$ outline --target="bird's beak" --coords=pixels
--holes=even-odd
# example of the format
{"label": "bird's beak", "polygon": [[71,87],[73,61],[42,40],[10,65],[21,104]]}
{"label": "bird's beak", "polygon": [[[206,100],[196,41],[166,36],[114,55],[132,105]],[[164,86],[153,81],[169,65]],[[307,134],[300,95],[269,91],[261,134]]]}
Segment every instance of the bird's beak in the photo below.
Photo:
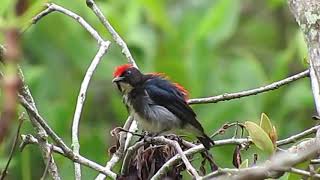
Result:
{"label": "bird's beak", "polygon": [[112,80],[113,83],[117,83],[125,79],[123,78],[125,77],[117,77]]}

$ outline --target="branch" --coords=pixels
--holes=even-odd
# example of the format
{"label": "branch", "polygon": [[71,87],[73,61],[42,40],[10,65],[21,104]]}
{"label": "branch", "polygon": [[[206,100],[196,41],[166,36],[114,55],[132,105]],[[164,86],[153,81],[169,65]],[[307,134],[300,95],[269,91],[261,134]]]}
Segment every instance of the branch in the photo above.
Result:
{"label": "branch", "polygon": [[[81,85],[80,91],[78,96],[76,108],[73,120],[72,129],[72,147],[75,154],[79,154],[80,147],[79,143],[78,134],[79,123],[83,106],[85,99],[87,89],[92,76],[94,71],[108,48],[111,42],[103,40],[103,39],[96,30],[89,25],[82,17],[58,5],[51,3],[52,4],[47,4],[47,8],[41,12],[33,18],[33,24],[37,23],[40,19],[54,11],[60,12],[74,19],[75,20],[92,35],[93,38],[95,38],[100,46],[99,50],[97,53],[88,69]],[[75,163],[75,179],[81,179],[81,168],[79,164]]]}
{"label": "branch", "polygon": [[[41,180],[45,180],[46,176],[47,176],[47,172],[49,168],[51,159],[49,157],[48,159],[48,163],[47,161],[46,166],[42,176],[40,179]],[[53,151],[53,147],[54,149],[53,145],[51,145],[50,152],[49,151],[49,156],[51,156]]]}
{"label": "branch", "polygon": [[[294,135],[291,136],[285,139],[277,141],[277,146],[279,146],[295,142],[300,139],[306,136],[316,132],[320,125],[318,125],[304,131],[298,134]],[[152,179],[160,179],[166,174],[168,170],[181,160],[181,158],[180,157],[176,155],[166,162],[158,171],[153,177]],[[215,141],[215,146],[230,145],[235,144],[233,145],[249,144],[251,143],[251,139],[245,138],[240,139],[236,139],[232,138],[232,139],[219,140]],[[205,150],[203,146],[204,145],[198,145],[196,146],[191,148],[183,152],[187,156],[204,151]],[[128,152],[129,154],[129,149]]]}
{"label": "branch", "polygon": [[[104,174],[112,178],[112,179],[116,179],[117,175],[113,172],[94,162],[78,154],[74,154],[74,157],[70,156],[70,155],[65,153],[61,147],[56,146],[49,144],[50,147],[53,146],[53,152],[57,153],[64,156],[72,161],[77,162],[92,169]],[[35,138],[31,135],[23,135],[23,137],[29,137],[27,138],[23,138],[23,144],[38,144],[38,142],[36,138]]]}
{"label": "branch", "polygon": [[304,137],[317,132],[317,131],[320,127],[320,125],[317,125],[302,132],[291,136],[285,139],[277,141],[277,146],[280,146],[285,145],[291,143],[297,142],[300,139]]}
{"label": "branch", "polygon": [[[319,139],[311,139],[308,144],[304,144],[304,147],[298,149],[297,153],[284,152],[280,152],[276,154],[268,161],[261,165],[253,167],[241,169],[230,169],[220,170],[221,173],[214,172],[207,175],[202,179],[213,179],[214,177],[218,177],[215,179],[232,179],[243,180],[250,179],[254,180],[272,178],[277,178],[283,176],[284,172],[303,173],[305,173],[292,167],[313,157],[317,154],[320,149]],[[314,177],[320,177],[318,174],[315,174]],[[216,176],[221,175],[222,172],[222,176]]]}
{"label": "branch", "polygon": [[154,142],[163,144],[167,144],[175,148],[185,165],[188,171],[195,179],[199,179],[200,177],[196,170],[191,164],[186,156],[178,143],[178,142],[168,139],[162,136],[158,137],[156,137],[150,138],[150,139],[152,143]]}
{"label": "branch", "polygon": [[[22,134],[21,137],[21,141],[22,141],[19,147],[20,151],[24,151],[22,150],[24,149],[26,145],[31,144],[38,144],[39,146],[39,142],[38,139],[33,136],[34,135],[28,134],[26,135]],[[61,148],[53,145],[51,144],[49,144],[50,148],[53,148],[52,151],[61,155],[66,156]]]}
{"label": "branch", "polygon": [[[42,156],[45,163],[48,162],[48,158],[50,158],[49,174],[51,175],[54,180],[59,180],[61,179],[59,175],[57,166],[52,156],[53,155],[49,156],[50,152],[50,148],[47,139],[47,134],[46,132],[32,115],[27,111],[30,121],[32,125],[36,131],[37,135],[36,136],[39,141],[39,146],[42,153]],[[24,80],[24,76],[22,71],[20,67],[18,67],[19,75],[19,76],[21,80],[22,86],[19,91],[19,92],[25,99],[28,104],[37,112],[37,109],[32,96],[29,89],[26,85]]]}
{"label": "branch", "polygon": [[116,179],[117,175],[113,172],[96,163],[85,158],[78,154],[74,154],[72,150],[68,147],[65,144],[61,139],[49,126],[43,118],[39,115],[37,111],[35,111],[31,105],[25,100],[23,96],[19,95],[20,102],[31,116],[42,126],[47,133],[53,140],[62,150],[63,151],[63,155],[73,161],[81,164],[96,170],[107,175],[113,179]]}
{"label": "branch", "polygon": [[[86,93],[92,76],[103,55],[105,54],[110,44],[109,40],[105,43],[102,43],[96,55],[92,61],[86,73],[82,83],[81,82],[81,86],[77,101],[76,109],[74,115],[72,127],[72,145],[73,151],[75,154],[79,154],[80,146],[78,136],[79,123],[83,106],[86,97]],[[80,180],[81,178],[81,168],[79,164],[76,163],[74,164],[75,168],[75,179]]]}
{"label": "branch", "polygon": [[24,121],[24,113],[22,113],[18,119],[19,119],[19,122],[17,130],[16,135],[13,142],[12,149],[11,147],[9,158],[6,165],[1,174],[0,179],[1,180],[3,180],[5,177],[7,173],[7,170],[9,166],[15,150],[18,143],[19,133],[20,135],[20,130]]}
{"label": "branch", "polygon": [[41,12],[32,19],[33,24],[35,24],[41,19],[47,15],[53,12],[59,12],[72,18],[77,21],[80,25],[90,33],[93,38],[97,40],[97,41],[100,46],[106,42],[92,26],[85,21],[82,17],[71,11],[53,3],[49,3],[45,5],[47,6],[47,8]]}
{"label": "branch", "polygon": [[62,148],[63,151],[74,159],[74,155],[71,149],[67,147],[67,146],[62,140],[51,128],[46,122],[38,113],[32,106],[32,105],[28,103],[26,99],[21,95],[20,94],[18,95],[21,105],[22,103],[22,105],[30,115],[31,116],[37,121],[46,132],[54,141],[54,142],[58,144],[58,146]]}
{"label": "branch", "polygon": [[191,104],[197,104],[216,103],[221,101],[225,101],[240,98],[248,96],[255,95],[269,91],[277,89],[280,87],[290,83],[297,80],[308,76],[309,74],[309,70],[306,70],[302,72],[282,80],[272,83],[268,85],[264,86],[254,89],[243,91],[235,93],[229,93],[231,94],[226,93],[221,95],[203,98],[199,98],[193,99],[188,100],[188,103]]}
{"label": "branch", "polygon": [[[125,132],[121,131],[123,132],[120,132],[120,136],[119,141],[120,145],[118,149],[112,156],[110,160],[106,163],[105,168],[111,170],[120,159],[122,159],[123,156],[127,149],[127,140],[131,141],[130,140],[132,136],[132,134]],[[123,129],[131,131],[130,128],[133,121],[133,119],[130,115],[126,121],[125,126],[124,124]],[[97,180],[101,180],[105,179],[105,175],[104,174],[100,174],[94,179]]]}
{"label": "branch", "polygon": [[320,2],[317,0],[288,0],[289,7],[296,20],[300,27],[300,28],[304,34],[305,40],[307,44],[308,48],[309,61],[310,67],[310,73],[312,90],[317,112],[319,116],[320,112],[320,56],[320,46],[319,41],[320,33],[319,29],[320,17]]}
{"label": "branch", "polygon": [[[122,50],[122,54],[124,54],[127,59],[127,61],[135,67],[138,68],[138,67],[128,48],[126,43],[124,41],[112,26],[107,19],[103,14],[99,7],[96,4],[94,0],[86,0],[86,2],[87,6],[91,9],[98,18],[100,21],[112,36],[113,40],[119,45]],[[115,153],[106,165],[106,167],[111,169],[115,164],[117,162],[121,159],[123,155],[127,148],[132,136],[131,134],[126,133],[121,139],[126,139],[125,142],[123,149],[122,148],[122,147]],[[137,124],[135,120],[131,118],[128,118],[123,128],[132,132],[133,132],[137,130]],[[101,180],[105,178],[104,174],[99,174],[96,178],[96,180]]]}
{"label": "branch", "polygon": [[310,172],[303,170],[295,168],[290,168],[288,172],[294,173],[297,174],[304,176],[306,176],[319,179],[320,178],[320,174],[316,174],[316,173],[314,174]]}
{"label": "branch", "polygon": [[101,23],[102,23],[112,36],[115,42],[122,48],[122,52],[126,57],[129,63],[131,63],[134,67],[138,67],[135,62],[126,44],[122,38],[120,36],[114,29],[107,19],[103,14],[99,8],[94,1],[95,0],[86,0],[86,3],[87,5],[94,13],[99,19]]}
{"label": "branch", "polygon": [[[181,159],[180,155],[176,155],[173,157],[165,163],[151,179],[154,180],[160,180],[167,172],[173,166],[181,160]],[[215,141],[215,142],[214,146],[218,146],[234,144],[236,145],[239,144],[246,144],[251,142],[250,139],[244,138],[242,139],[231,139],[219,140]],[[193,154],[204,151],[205,149],[202,144],[200,144],[183,152],[184,155],[187,156],[193,155]]]}

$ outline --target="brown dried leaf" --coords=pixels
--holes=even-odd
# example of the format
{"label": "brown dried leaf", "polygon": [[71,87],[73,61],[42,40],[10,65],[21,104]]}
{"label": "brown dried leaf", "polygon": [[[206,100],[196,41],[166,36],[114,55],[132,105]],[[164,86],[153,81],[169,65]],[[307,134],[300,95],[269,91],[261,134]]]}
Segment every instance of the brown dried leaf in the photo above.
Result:
{"label": "brown dried leaf", "polygon": [[241,150],[241,145],[237,145],[235,148],[233,155],[233,165],[237,168],[239,168],[242,162],[240,150]]}
{"label": "brown dried leaf", "polygon": [[117,151],[117,147],[118,146],[114,145],[112,146],[108,149],[108,153],[110,157],[111,156]]}

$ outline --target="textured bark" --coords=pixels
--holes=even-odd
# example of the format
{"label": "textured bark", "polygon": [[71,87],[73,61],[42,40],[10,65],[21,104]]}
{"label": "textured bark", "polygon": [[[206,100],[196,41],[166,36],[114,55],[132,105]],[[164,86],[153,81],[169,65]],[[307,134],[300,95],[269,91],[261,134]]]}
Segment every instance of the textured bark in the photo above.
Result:
{"label": "textured bark", "polygon": [[318,115],[320,114],[320,97],[319,93],[320,77],[320,0],[288,0],[289,7],[296,20],[300,27],[300,28],[304,34],[305,40],[307,44],[308,48],[309,61],[310,65],[310,74],[313,93],[314,98]]}

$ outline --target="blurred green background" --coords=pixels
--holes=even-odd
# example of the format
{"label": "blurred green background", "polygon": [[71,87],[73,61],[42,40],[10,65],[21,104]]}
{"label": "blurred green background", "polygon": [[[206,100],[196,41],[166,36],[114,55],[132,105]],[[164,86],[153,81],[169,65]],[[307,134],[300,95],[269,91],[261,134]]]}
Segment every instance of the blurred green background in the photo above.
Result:
{"label": "blurred green background", "polygon": [[[141,70],[145,72],[164,72],[173,80],[185,86],[190,92],[190,98],[210,96],[228,92],[235,92],[265,85],[301,71],[308,67],[304,59],[307,55],[306,46],[296,23],[290,13],[285,0],[266,0],[262,1],[248,0],[171,0],[159,1],[137,0],[133,1],[121,0],[99,0],[98,4],[111,23],[126,42]],[[64,141],[71,146],[71,125],[78,93],[83,76],[98,48],[96,42],[78,23],[66,16],[59,13],[53,13],[29,28],[22,34],[22,45],[24,54],[21,64],[27,81],[41,114]],[[314,110],[309,80],[303,79],[274,91],[241,99],[204,105],[192,105],[208,134],[214,133],[224,122],[244,121],[248,120],[258,122],[261,113],[265,112],[276,126],[280,139],[309,127],[315,122],[311,120]],[[113,43],[95,72],[89,88],[80,124],[80,152],[84,156],[103,165],[109,157],[107,150],[114,142],[109,131],[118,126],[122,126],[128,114],[119,94],[111,82],[113,67],[127,62],[118,46]],[[39,149],[36,145],[29,145],[21,152],[16,153],[9,169],[8,179],[20,179],[27,180],[40,178],[45,167]],[[52,0],[54,2],[79,14],[98,30],[105,39],[111,40],[111,37],[92,12],[86,5],[84,0]],[[214,155],[218,164],[223,167],[232,167],[232,156],[233,146],[214,148]],[[0,146],[0,170],[5,165],[16,128],[17,121],[12,124],[10,134]],[[71,179],[73,175],[73,163],[67,159],[55,154],[61,176],[65,179]],[[83,166],[83,179],[92,179],[98,173]],[[35,133],[28,121],[23,124],[22,133]],[[0,16],[0,24],[2,28],[6,27],[7,16]],[[29,0],[29,6],[39,6],[43,1]],[[232,131],[215,139],[232,137]],[[7,9],[5,2],[0,8],[0,12]],[[0,34],[0,43],[3,44],[3,34]],[[252,153],[247,154],[252,163]],[[29,23],[26,19],[23,23]]]}

